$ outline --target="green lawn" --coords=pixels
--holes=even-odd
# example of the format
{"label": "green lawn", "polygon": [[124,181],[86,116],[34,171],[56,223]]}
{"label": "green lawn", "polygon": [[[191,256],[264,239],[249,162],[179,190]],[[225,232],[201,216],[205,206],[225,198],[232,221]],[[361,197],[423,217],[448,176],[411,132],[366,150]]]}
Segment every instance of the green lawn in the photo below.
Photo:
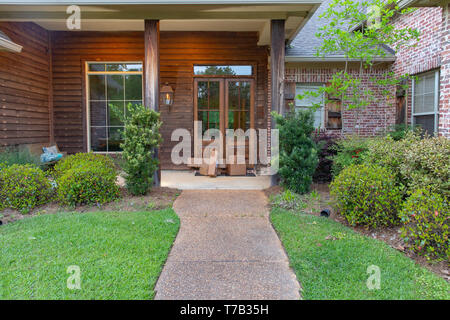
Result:
{"label": "green lawn", "polygon": [[[363,236],[336,222],[328,219],[299,213],[295,213],[281,209],[275,207],[271,214],[271,220],[280,237],[289,257],[291,266],[294,270],[303,288],[302,295],[304,299],[450,299],[450,285],[444,280],[417,264],[412,260],[380,241]],[[370,275],[366,270],[371,264],[380,267],[380,289],[369,290],[366,283]]]}
{"label": "green lawn", "polygon": [[[0,227],[0,299],[151,299],[154,295],[153,289],[179,228],[179,219],[172,209],[147,212],[111,212],[65,213],[27,218],[17,222]],[[73,265],[79,266],[81,275],[81,290],[67,288],[67,268]]]}

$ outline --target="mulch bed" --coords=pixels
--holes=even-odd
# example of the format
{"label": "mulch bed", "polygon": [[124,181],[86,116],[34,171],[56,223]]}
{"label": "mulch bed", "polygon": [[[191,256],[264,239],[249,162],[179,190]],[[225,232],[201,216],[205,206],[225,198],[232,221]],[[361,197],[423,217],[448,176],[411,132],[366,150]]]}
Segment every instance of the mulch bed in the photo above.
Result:
{"label": "mulch bed", "polygon": [[10,223],[25,218],[45,214],[52,214],[60,212],[82,212],[105,211],[138,211],[157,210],[171,207],[175,199],[181,194],[181,190],[162,187],[152,188],[150,192],[144,196],[134,196],[129,194],[125,188],[121,188],[122,197],[119,199],[110,203],[102,205],[86,205],[74,207],[62,207],[56,202],[51,203],[35,208],[29,214],[22,214],[16,210],[8,209],[0,211],[0,221],[4,224]]}
{"label": "mulch bed", "polygon": [[[330,204],[329,184],[312,184],[312,190],[316,191],[320,196],[319,200],[313,203],[309,202],[307,207],[304,211],[309,214],[320,216],[320,211],[324,209],[329,209],[331,213],[329,218],[342,224],[354,230],[359,233],[372,238],[380,240],[397,250],[402,252],[417,263],[435,273],[446,280],[450,282],[450,266],[448,262],[444,261],[430,261],[423,257],[418,255],[408,248],[408,244],[404,242],[400,235],[400,226],[371,229],[359,226],[355,227],[351,226],[343,217],[335,212]],[[264,190],[267,197],[283,192],[283,188],[279,186],[275,186]]]}

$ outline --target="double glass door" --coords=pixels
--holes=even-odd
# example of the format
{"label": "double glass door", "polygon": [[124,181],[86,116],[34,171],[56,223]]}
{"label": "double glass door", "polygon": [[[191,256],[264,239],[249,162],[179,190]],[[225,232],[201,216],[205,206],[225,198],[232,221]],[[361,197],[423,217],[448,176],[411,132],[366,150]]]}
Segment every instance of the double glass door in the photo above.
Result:
{"label": "double glass door", "polygon": [[219,129],[225,137],[226,129],[242,129],[244,132],[251,128],[254,128],[254,79],[224,78],[200,78],[195,80],[194,87],[194,121],[202,121],[202,133],[204,141],[209,139],[205,136],[205,132],[209,129]]}

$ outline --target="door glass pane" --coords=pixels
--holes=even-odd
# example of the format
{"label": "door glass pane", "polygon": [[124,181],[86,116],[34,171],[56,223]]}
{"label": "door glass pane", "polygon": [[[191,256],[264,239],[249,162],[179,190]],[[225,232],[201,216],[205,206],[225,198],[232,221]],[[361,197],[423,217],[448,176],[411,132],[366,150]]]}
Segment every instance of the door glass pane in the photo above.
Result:
{"label": "door glass pane", "polygon": [[105,71],[105,64],[89,64],[89,71]]}
{"label": "door glass pane", "polygon": [[220,83],[216,81],[212,81],[214,82],[209,82],[209,109],[213,109],[218,110],[220,106]]}
{"label": "door glass pane", "polygon": [[108,100],[124,100],[124,76],[122,75],[107,75],[107,94]]}
{"label": "door glass pane", "polygon": [[235,129],[233,130],[241,129],[245,131],[250,128],[250,126],[249,115],[247,111],[229,111],[228,114],[228,125],[227,129]]}
{"label": "door glass pane", "polygon": [[228,120],[227,129],[235,129],[233,130],[241,129],[245,131],[250,128],[250,118],[249,111],[250,113],[251,87],[251,83],[248,81],[229,81],[228,84]]}

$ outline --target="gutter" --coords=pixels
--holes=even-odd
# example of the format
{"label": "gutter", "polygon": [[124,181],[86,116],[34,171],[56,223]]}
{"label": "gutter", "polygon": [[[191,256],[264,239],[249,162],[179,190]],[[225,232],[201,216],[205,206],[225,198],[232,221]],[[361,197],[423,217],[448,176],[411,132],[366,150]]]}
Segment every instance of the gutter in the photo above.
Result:
{"label": "gutter", "polygon": [[[348,59],[344,56],[340,55],[340,56],[317,57],[309,56],[286,56],[285,58],[285,62],[343,62],[347,61],[354,62],[359,62],[362,60],[358,59]],[[397,58],[393,56],[388,56],[390,57],[380,57],[374,58],[375,63],[376,62],[394,62]]]}
{"label": "gutter", "polygon": [[20,53],[22,50],[22,46],[19,45],[11,41],[4,38],[0,37],[0,51],[7,51],[11,52]]}

